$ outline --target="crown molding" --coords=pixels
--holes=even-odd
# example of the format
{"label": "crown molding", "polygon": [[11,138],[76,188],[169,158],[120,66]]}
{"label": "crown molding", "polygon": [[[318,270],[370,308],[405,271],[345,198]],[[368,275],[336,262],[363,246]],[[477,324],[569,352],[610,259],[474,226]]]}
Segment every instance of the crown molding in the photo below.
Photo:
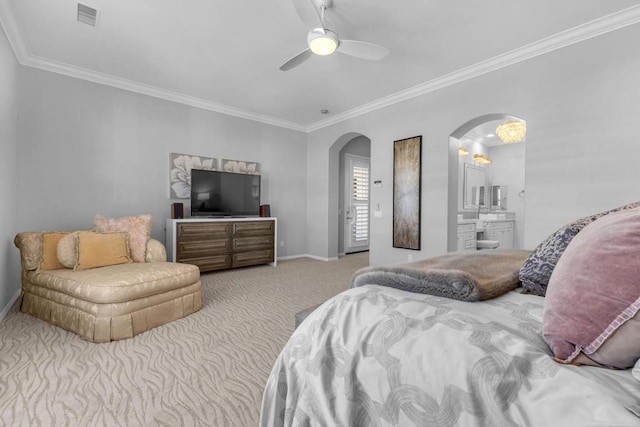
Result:
{"label": "crown molding", "polygon": [[208,100],[171,91],[134,81],[125,79],[83,68],[30,55],[21,63],[23,65],[72,77],[145,95],[194,107],[227,115],[302,132],[307,132],[305,127],[295,123],[225,105]]}
{"label": "crown molding", "polygon": [[640,5],[630,7],[580,25],[489,59],[458,70],[412,87],[375,100],[329,118],[307,125],[292,122],[195,97],[67,64],[36,56],[30,53],[19,28],[8,0],[0,0],[0,21],[19,63],[23,65],[125,90],[214,112],[302,132],[308,133],[456,84],[576,43],[632,25],[640,22]]}
{"label": "crown molding", "polygon": [[302,132],[307,132],[306,127],[296,123],[240,109],[208,100],[163,89],[131,80],[124,79],[107,74],[37,56],[30,53],[18,25],[9,2],[5,0],[0,0],[0,24],[4,29],[10,44],[20,65],[26,66],[104,85],[194,107],[227,115],[289,129]]}
{"label": "crown molding", "polygon": [[356,117],[450,86],[547,53],[567,46],[623,28],[640,22],[640,5],[622,10],[561,32],[511,51],[480,62],[388,96],[373,101],[326,119],[313,123],[306,128],[307,132],[312,132],[331,125]]}
{"label": "crown molding", "polygon": [[28,55],[28,51],[14,16],[11,6],[7,0],[0,0],[0,25],[4,30],[10,45],[12,48],[19,63],[22,64],[25,59]]}

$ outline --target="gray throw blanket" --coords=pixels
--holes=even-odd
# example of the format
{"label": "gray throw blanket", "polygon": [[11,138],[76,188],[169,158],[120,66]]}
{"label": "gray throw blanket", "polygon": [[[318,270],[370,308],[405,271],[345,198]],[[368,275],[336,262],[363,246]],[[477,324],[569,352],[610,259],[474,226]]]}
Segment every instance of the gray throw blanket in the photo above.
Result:
{"label": "gray throw blanket", "polygon": [[518,287],[520,283],[518,276],[521,266],[531,251],[519,250],[484,250],[472,252],[459,252],[408,263],[385,267],[367,267],[359,270],[352,276],[350,288],[371,284],[393,287],[411,292],[424,293],[466,301],[478,301],[494,298]]}

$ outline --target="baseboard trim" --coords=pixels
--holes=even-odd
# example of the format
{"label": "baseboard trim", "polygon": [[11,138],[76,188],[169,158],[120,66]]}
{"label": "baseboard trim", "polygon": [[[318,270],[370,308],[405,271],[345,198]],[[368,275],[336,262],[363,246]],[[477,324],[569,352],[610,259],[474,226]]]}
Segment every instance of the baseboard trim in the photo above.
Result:
{"label": "baseboard trim", "polygon": [[325,257],[321,257],[309,254],[300,254],[298,255],[286,256],[282,257],[278,257],[278,261],[283,260],[288,260],[302,258],[309,258],[322,261],[333,261],[338,260],[338,257],[327,258]]}
{"label": "baseboard trim", "polygon": [[2,321],[14,304],[20,296],[21,294],[21,289],[19,289],[16,293],[5,307],[0,314],[0,321]]}

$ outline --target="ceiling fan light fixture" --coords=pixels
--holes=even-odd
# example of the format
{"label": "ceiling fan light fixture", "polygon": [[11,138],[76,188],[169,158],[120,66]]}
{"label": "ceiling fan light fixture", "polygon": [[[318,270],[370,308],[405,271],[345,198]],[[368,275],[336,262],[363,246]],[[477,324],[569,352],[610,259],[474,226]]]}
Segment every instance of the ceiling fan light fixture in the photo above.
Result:
{"label": "ceiling fan light fixture", "polygon": [[323,56],[332,54],[337,48],[339,43],[337,34],[330,30],[317,28],[309,32],[308,37],[308,42],[309,48],[314,54]]}
{"label": "ceiling fan light fixture", "polygon": [[524,137],[526,133],[526,124],[524,121],[516,120],[504,122],[499,124],[496,129],[496,133],[504,143],[516,143],[521,141]]}

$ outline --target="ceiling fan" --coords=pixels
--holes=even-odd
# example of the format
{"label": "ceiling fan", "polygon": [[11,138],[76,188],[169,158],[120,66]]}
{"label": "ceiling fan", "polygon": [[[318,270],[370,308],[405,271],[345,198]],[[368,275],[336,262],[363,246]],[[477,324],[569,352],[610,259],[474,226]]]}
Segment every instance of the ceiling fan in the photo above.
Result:
{"label": "ceiling fan", "polygon": [[[313,26],[318,18],[320,26],[309,31],[307,35],[307,40],[308,48],[299,53],[287,61],[278,68],[282,71],[287,71],[299,65],[314,55],[327,55],[331,54],[335,51],[348,55],[362,59],[371,60],[381,60],[390,53],[388,49],[378,45],[362,41],[340,39],[337,33],[327,28],[325,24],[325,12],[333,6],[333,0],[293,0],[296,10],[302,21],[307,24],[311,22]],[[313,18],[310,19],[311,10],[313,10]]]}

